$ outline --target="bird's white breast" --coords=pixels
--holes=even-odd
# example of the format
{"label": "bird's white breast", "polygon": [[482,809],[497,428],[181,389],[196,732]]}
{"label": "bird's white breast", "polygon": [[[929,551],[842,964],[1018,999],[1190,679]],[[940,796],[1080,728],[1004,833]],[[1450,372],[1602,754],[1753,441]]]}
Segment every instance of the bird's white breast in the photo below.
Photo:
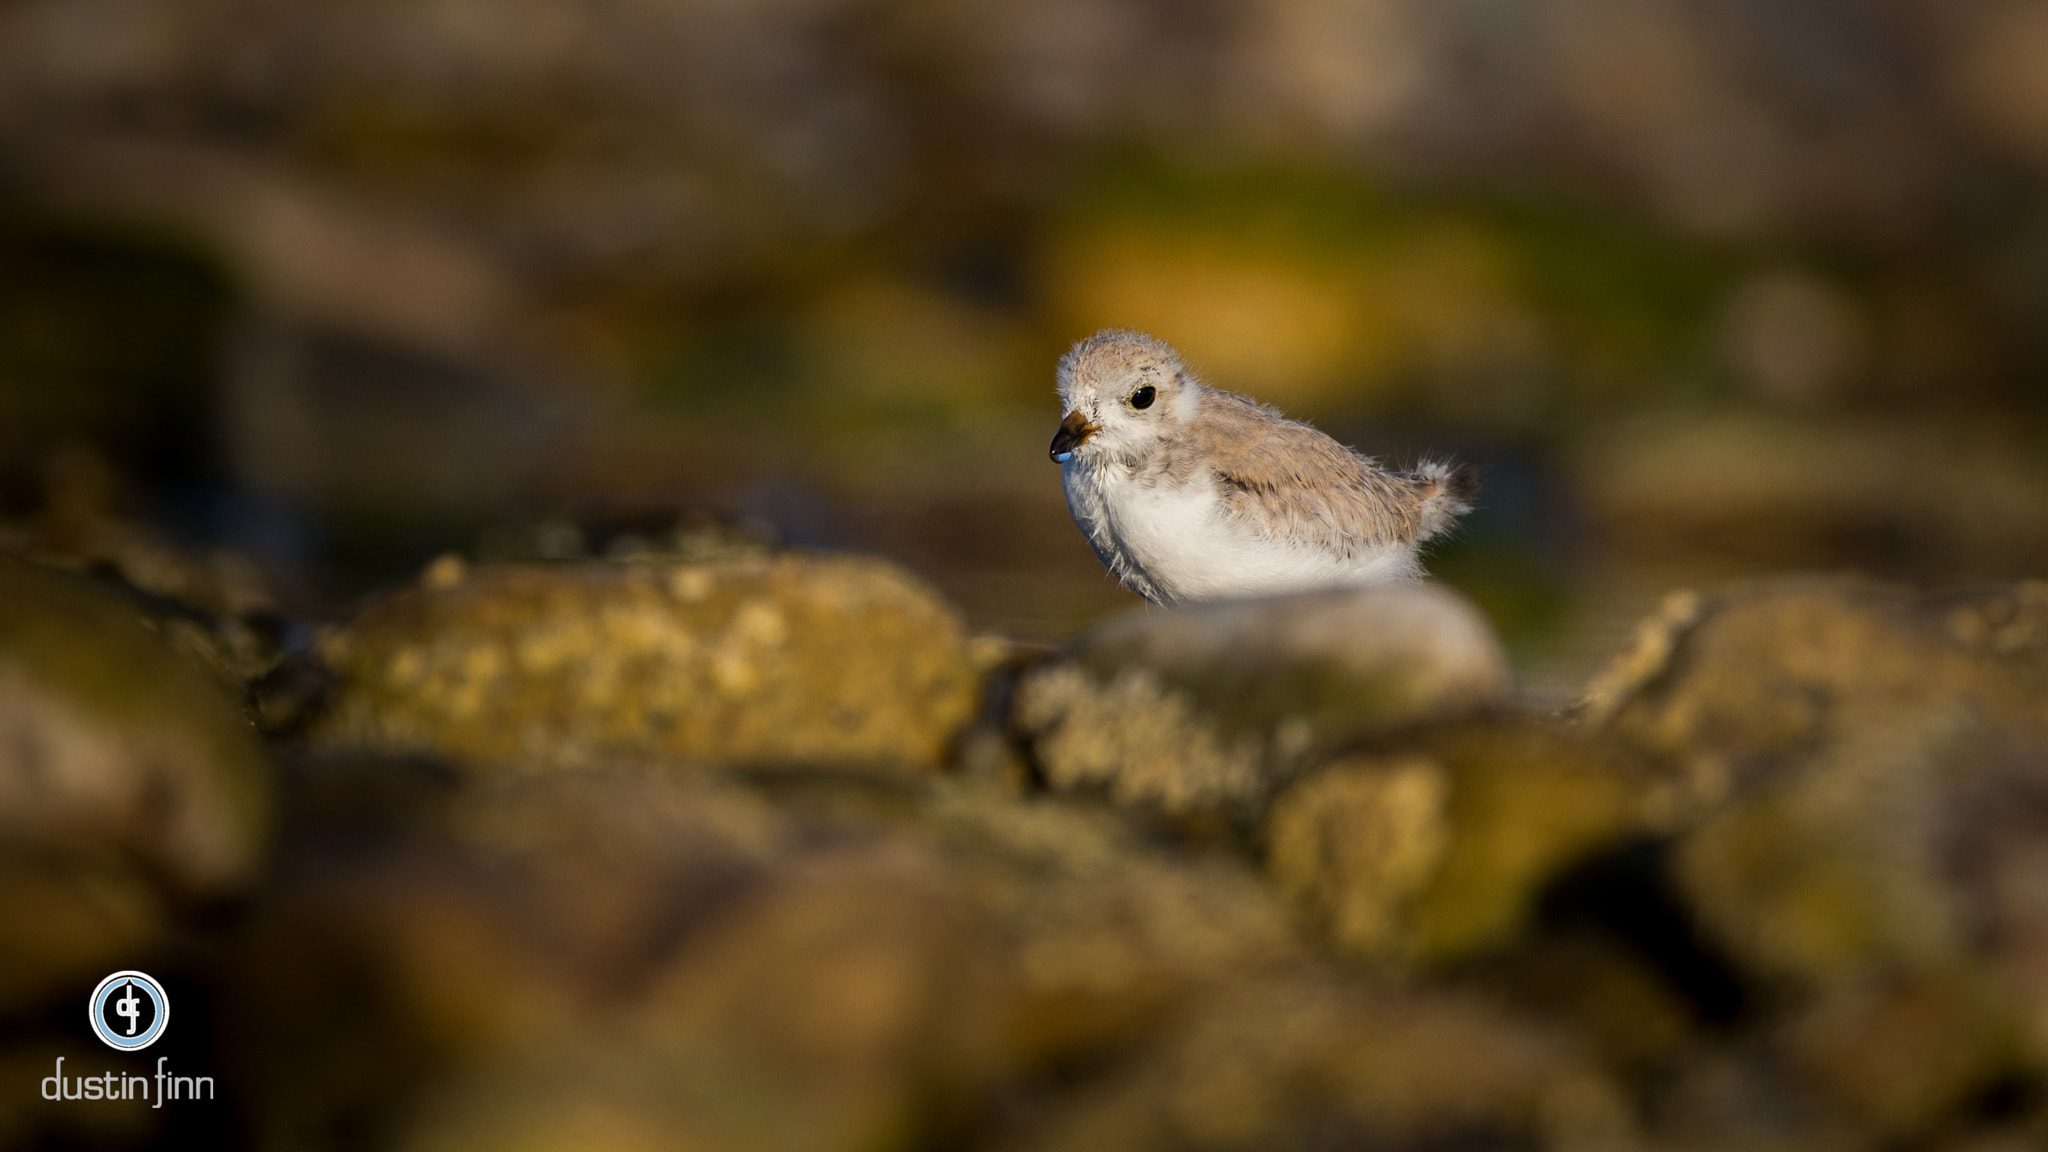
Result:
{"label": "bird's white breast", "polygon": [[1220,598],[1277,594],[1334,586],[1411,580],[1420,573],[1411,549],[1390,547],[1349,554],[1294,541],[1232,515],[1224,505],[1212,474],[1201,472],[1178,484],[1164,477],[1137,477],[1127,466],[1077,459],[1064,464],[1061,475],[1070,510],[1103,562],[1129,587],[1155,601],[1168,604]]}

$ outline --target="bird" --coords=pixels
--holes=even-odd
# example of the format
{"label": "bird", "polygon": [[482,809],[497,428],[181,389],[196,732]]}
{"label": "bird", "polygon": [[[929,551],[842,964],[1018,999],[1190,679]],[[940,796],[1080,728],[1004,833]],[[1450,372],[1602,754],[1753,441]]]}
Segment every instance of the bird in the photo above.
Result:
{"label": "bird", "polygon": [[1048,453],[1059,466],[1068,509],[1102,563],[1126,587],[1162,607],[1333,588],[1416,582],[1424,578],[1419,545],[1446,532],[1471,506],[1478,487],[1472,469],[1426,459],[1411,471],[1391,471],[1306,423],[1289,419],[1271,407],[1200,382],[1170,345],[1136,330],[1112,327],[1079,341],[1057,364],[1057,383],[1064,414]]}

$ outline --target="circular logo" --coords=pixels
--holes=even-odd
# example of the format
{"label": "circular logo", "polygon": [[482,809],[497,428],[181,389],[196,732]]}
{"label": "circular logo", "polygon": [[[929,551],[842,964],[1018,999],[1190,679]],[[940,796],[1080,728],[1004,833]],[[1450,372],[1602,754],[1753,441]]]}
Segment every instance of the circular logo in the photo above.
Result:
{"label": "circular logo", "polygon": [[148,1047],[163,1036],[169,1015],[168,998],[162,986],[153,978],[143,972],[130,970],[112,973],[95,988],[89,1003],[89,1017],[94,1034],[109,1046],[118,1050],[133,1051]]}

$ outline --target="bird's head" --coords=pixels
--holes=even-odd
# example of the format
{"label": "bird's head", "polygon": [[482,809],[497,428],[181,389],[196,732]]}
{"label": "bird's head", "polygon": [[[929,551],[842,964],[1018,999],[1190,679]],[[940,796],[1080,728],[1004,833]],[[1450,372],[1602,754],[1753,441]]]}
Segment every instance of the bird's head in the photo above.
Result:
{"label": "bird's head", "polygon": [[1051,459],[1064,465],[1076,459],[1119,458],[1136,461],[1190,417],[1197,387],[1188,375],[1177,353],[1168,345],[1142,333],[1123,329],[1105,329],[1076,344],[1060,361],[1057,372],[1058,389],[1063,403],[1063,421],[1050,446]]}

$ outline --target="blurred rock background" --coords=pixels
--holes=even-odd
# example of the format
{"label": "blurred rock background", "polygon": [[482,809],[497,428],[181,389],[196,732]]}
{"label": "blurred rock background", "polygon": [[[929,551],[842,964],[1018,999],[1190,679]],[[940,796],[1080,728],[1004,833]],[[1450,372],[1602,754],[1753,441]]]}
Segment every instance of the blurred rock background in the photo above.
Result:
{"label": "blurred rock background", "polygon": [[1572,684],[1673,579],[1828,565],[1929,579],[2013,576],[2048,558],[2042,374],[2048,370],[2048,7],[2018,0],[1757,3],[1746,0],[1209,0],[1202,3],[853,0],[434,0],[430,2],[10,0],[0,7],[0,476],[14,516],[101,500],[187,540],[234,546],[272,572],[290,608],[323,610],[494,527],[557,517],[601,538],[684,509],[762,522],[788,541],[882,552],[934,580],[982,627],[1053,639],[1124,605],[1067,522],[1042,448],[1055,414],[1049,365],[1069,341],[1105,323],[1139,325],[1182,345],[1206,373],[1388,456],[1456,452],[1485,468],[1485,506],[1434,565],[1500,621],[1526,681]]}

